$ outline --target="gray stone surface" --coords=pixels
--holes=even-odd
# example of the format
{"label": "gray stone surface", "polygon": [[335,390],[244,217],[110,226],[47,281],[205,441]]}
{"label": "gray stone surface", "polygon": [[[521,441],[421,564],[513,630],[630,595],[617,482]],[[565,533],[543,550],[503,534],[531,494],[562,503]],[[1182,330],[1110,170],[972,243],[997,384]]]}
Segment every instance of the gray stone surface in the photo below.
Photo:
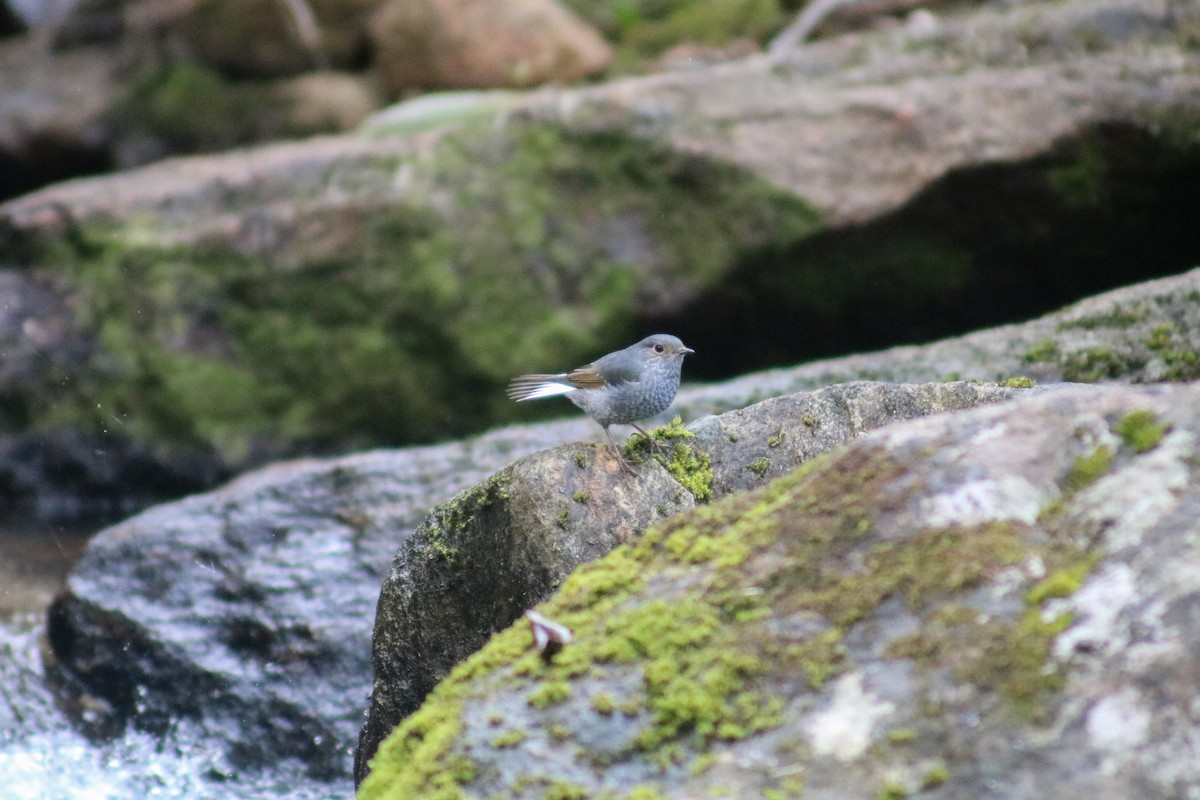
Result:
{"label": "gray stone surface", "polygon": [[462,797],[542,797],[547,792],[627,796],[636,790],[664,798],[785,796],[828,799],[918,796],[1018,800],[1056,796],[1187,798],[1200,796],[1200,773],[1195,756],[1198,608],[1200,387],[1060,387],[1006,403],[891,425],[768,486],[655,526],[642,540],[578,571],[540,611],[573,629],[575,639],[547,665],[533,649],[527,625],[504,631],[430,695],[425,704],[382,748],[360,798],[404,797],[455,787]]}

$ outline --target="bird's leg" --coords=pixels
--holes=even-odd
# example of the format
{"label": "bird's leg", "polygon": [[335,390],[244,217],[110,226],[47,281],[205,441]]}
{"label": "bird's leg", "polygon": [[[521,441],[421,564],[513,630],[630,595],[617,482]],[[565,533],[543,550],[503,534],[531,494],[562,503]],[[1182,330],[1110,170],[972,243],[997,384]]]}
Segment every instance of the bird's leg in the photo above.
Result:
{"label": "bird's leg", "polygon": [[631,475],[635,474],[631,466],[623,456],[612,438],[607,425],[602,427],[614,454],[623,469],[627,474]]}
{"label": "bird's leg", "polygon": [[667,456],[667,451],[653,436],[635,423],[631,423],[631,426],[648,442],[651,449],[656,453],[665,457]]}

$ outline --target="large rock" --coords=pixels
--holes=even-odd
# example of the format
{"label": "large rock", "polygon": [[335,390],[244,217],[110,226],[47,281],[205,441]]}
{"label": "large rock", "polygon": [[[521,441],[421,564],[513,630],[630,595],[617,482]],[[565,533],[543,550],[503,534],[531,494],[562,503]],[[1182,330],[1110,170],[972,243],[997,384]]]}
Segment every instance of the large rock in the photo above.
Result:
{"label": "large rock", "polygon": [[594,29],[553,0],[523,0],[496,4],[487,0],[391,0],[382,4],[372,17],[370,27],[375,53],[375,68],[385,85],[396,95],[419,89],[526,87],[549,82],[572,83],[602,71],[612,59],[612,49]]}
{"label": "large rock", "polygon": [[658,524],[639,540],[576,572],[539,611],[574,630],[574,640],[550,659],[538,654],[526,623],[511,625],[450,674],[381,747],[359,798],[588,796],[892,798],[918,794],[1012,800],[1058,796],[1181,798],[1200,792],[1200,769],[1195,758],[1200,578],[1193,566],[1200,557],[1200,386],[1178,387],[1067,387],[1003,404],[903,423],[875,432],[762,488]]}
{"label": "large rock", "polygon": [[696,421],[687,429],[672,427],[660,442],[667,455],[639,466],[637,480],[630,480],[606,451],[569,445],[527,457],[435,510],[399,550],[380,593],[373,638],[374,689],[356,754],[356,775],[360,780],[381,739],[408,714],[452,667],[553,590],[576,566],[635,538],[651,524],[694,503],[751,488],[869,430],[891,422],[1004,399],[1017,392],[991,384],[932,384],[913,386],[862,383],[843,385],[766,401],[746,409]]}

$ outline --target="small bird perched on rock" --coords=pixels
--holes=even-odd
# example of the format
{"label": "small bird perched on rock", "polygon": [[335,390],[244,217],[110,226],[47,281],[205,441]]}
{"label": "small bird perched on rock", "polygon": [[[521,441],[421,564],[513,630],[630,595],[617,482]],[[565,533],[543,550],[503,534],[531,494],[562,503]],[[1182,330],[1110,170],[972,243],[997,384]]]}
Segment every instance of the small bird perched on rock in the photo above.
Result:
{"label": "small bird perched on rock", "polygon": [[521,401],[564,395],[600,425],[624,471],[633,472],[612,439],[608,426],[614,424],[630,424],[653,444],[653,440],[636,422],[656,415],[670,406],[678,390],[682,363],[685,356],[694,352],[673,335],[654,334],[627,348],[607,354],[591,363],[566,373],[522,375],[512,380],[507,392],[511,399]]}

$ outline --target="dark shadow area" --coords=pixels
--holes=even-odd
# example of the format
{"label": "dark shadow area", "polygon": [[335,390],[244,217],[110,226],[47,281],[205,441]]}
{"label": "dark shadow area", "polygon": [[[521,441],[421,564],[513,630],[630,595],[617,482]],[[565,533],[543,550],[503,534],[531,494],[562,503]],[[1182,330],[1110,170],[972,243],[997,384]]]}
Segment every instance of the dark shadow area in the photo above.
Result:
{"label": "dark shadow area", "polygon": [[0,202],[22,195],[58,181],[101,174],[110,171],[114,166],[110,155],[101,148],[82,148],[68,142],[56,141],[50,138],[44,138],[30,144],[29,151],[17,155],[0,149]]}
{"label": "dark shadow area", "polygon": [[1099,292],[1186,270],[1200,263],[1200,146],[1182,146],[1130,127],[1105,126],[1089,130],[1028,161],[993,165],[952,173],[927,189],[897,213],[872,223],[826,232],[783,252],[761,252],[741,265],[728,279],[678,314],[646,321],[645,329],[674,332],[699,352],[686,369],[688,380],[715,380],[762,368],[939,339],[1005,323],[1023,321]]}

